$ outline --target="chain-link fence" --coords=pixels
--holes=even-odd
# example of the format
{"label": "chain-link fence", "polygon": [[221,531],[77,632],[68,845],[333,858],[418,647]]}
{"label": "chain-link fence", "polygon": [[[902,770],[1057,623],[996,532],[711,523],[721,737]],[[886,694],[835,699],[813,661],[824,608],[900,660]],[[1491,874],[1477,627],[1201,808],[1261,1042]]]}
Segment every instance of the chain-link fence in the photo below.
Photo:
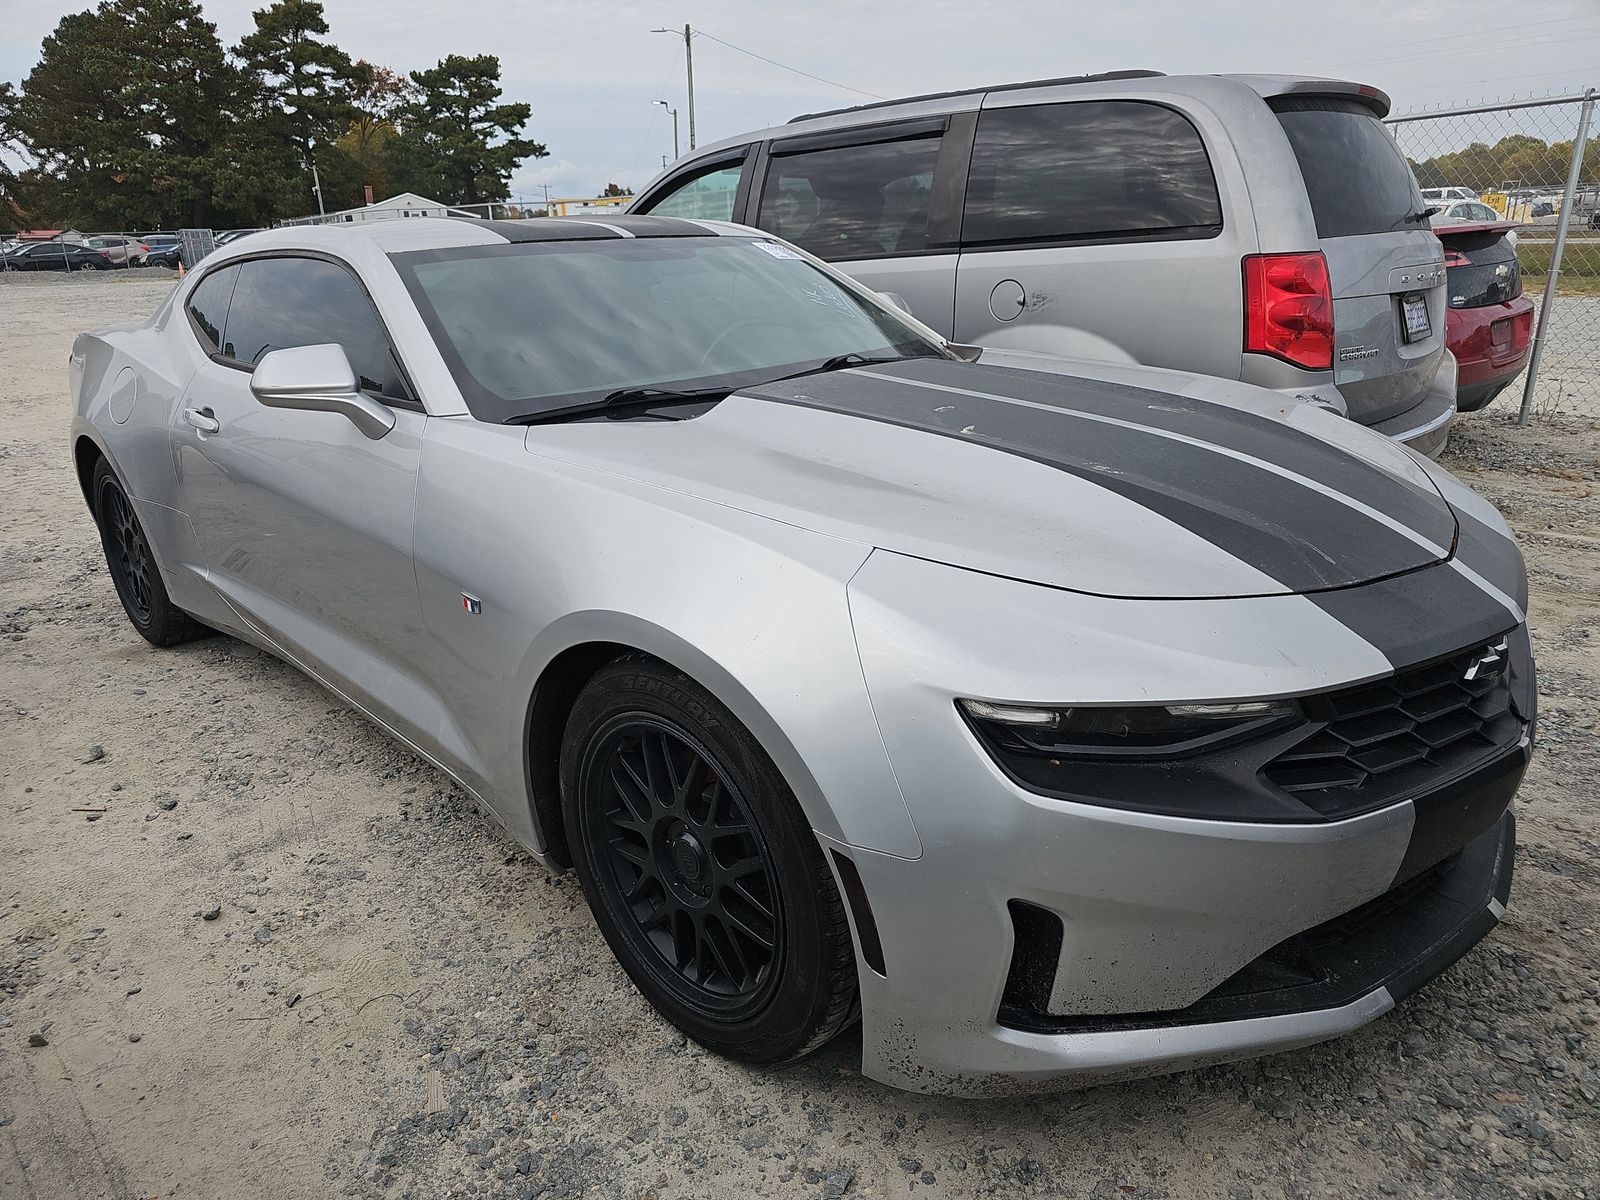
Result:
{"label": "chain-link fence", "polygon": [[181,261],[190,266],[214,247],[211,230],[189,230],[169,232],[129,231],[91,232],[74,229],[25,229],[13,231],[0,230],[0,272],[65,274],[108,271],[129,272],[148,270],[175,273]]}
{"label": "chain-link fence", "polygon": [[[1390,118],[1389,127],[1409,160],[1429,205],[1442,210],[1435,227],[1447,230],[1449,221],[1500,219],[1516,221],[1516,253],[1521,265],[1524,293],[1538,310],[1526,370],[1501,403],[1520,399],[1523,418],[1600,420],[1600,152],[1592,119],[1596,91],[1586,94],[1409,113]],[[1451,288],[1451,304],[1467,300]]]}

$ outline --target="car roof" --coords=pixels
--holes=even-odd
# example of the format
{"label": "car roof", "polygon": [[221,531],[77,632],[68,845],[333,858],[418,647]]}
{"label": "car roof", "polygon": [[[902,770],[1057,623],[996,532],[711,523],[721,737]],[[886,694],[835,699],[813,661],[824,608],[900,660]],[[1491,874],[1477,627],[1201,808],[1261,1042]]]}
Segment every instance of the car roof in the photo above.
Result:
{"label": "car roof", "polygon": [[333,252],[359,238],[385,253],[513,243],[728,236],[762,236],[758,232],[722,222],[689,220],[671,217],[608,215],[604,221],[578,217],[549,217],[512,220],[431,217],[391,219],[349,223],[284,226],[229,240],[216,254],[243,257],[274,249],[325,249]]}
{"label": "car roof", "polygon": [[703,146],[671,164],[642,190],[647,194],[659,179],[686,166],[738,150],[760,141],[793,137],[814,132],[832,132],[904,118],[941,116],[979,109],[990,95],[1038,91],[1041,103],[1061,99],[1076,90],[1137,98],[1154,90],[1165,96],[1191,97],[1205,102],[1252,93],[1263,99],[1296,95],[1345,97],[1368,107],[1378,118],[1389,114],[1390,98],[1377,88],[1343,79],[1309,76],[1257,74],[1167,75],[1156,71],[1130,70],[1078,76],[1008,83],[875,101],[867,104],[799,115],[785,124],[750,131]]}

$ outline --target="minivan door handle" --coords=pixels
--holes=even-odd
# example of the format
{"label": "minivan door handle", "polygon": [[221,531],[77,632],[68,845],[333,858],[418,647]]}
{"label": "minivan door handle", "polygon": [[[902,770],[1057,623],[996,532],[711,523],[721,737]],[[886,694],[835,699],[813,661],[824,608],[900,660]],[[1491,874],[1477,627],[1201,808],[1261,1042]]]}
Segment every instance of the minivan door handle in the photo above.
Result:
{"label": "minivan door handle", "polygon": [[217,433],[220,429],[220,424],[214,415],[213,411],[210,407],[200,408],[186,408],[183,412],[183,418],[186,423],[198,431],[205,433]]}

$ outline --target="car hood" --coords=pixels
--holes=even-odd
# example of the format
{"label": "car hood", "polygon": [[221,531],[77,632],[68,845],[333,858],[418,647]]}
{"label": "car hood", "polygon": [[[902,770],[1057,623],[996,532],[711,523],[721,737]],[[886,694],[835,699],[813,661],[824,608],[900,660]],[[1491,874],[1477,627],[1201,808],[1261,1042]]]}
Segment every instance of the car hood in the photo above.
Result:
{"label": "car hood", "polygon": [[1135,598],[1202,598],[1302,593],[1345,587],[1413,570],[1448,558],[1456,536],[1455,515],[1424,472],[1402,449],[1327,412],[1256,388],[1226,402],[1103,380],[938,359],[921,359],[823,374],[740,391],[693,419],[605,421],[529,427],[527,449],[834,536],[949,565],[1099,595]]}

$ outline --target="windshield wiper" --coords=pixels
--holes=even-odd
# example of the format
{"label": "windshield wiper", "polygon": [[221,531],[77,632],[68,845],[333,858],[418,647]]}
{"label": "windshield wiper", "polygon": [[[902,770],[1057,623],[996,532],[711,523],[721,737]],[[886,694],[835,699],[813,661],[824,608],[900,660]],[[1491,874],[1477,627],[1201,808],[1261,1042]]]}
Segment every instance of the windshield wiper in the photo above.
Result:
{"label": "windshield wiper", "polygon": [[512,417],[506,423],[528,425],[568,421],[596,415],[723,399],[734,389],[727,386],[693,389],[677,389],[642,386],[614,389],[599,400]]}
{"label": "windshield wiper", "polygon": [[830,357],[817,366],[790,374],[777,377],[767,382],[776,382],[800,378],[860,366],[881,364],[901,361],[906,358],[915,356],[906,355],[870,356],[855,351]]}
{"label": "windshield wiper", "polygon": [[1394,224],[1412,224],[1424,222],[1442,210],[1437,207],[1427,207],[1417,212],[1409,213],[1398,219]]}

